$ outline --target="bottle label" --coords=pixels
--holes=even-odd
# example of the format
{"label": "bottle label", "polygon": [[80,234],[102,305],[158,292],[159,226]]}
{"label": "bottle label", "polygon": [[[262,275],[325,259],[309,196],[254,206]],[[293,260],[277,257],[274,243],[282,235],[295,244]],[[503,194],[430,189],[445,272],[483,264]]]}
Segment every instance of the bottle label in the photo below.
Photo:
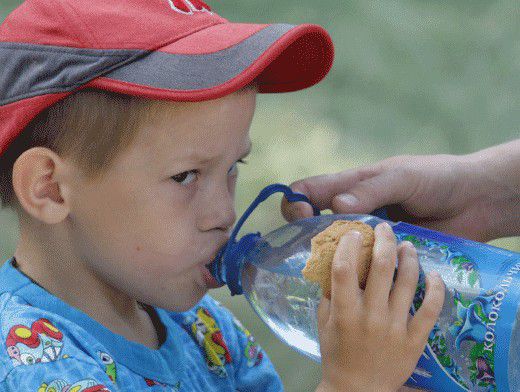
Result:
{"label": "bottle label", "polygon": [[400,222],[392,227],[399,241],[407,240],[413,243],[417,250],[421,267],[419,282],[411,311],[415,313],[422,303],[425,293],[425,275],[431,270],[437,270],[441,275],[447,288],[443,311],[431,332],[425,349],[414,372],[407,382],[408,386],[425,388],[435,391],[456,391],[499,392],[520,390],[520,326],[516,326],[518,306],[520,299],[520,254],[485,244],[467,240]]}

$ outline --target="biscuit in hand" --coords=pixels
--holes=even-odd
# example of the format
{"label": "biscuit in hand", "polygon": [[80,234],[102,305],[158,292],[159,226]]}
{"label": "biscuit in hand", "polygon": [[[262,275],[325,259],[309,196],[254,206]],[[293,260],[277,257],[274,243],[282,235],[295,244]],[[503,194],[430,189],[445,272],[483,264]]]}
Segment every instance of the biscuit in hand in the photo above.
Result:
{"label": "biscuit in hand", "polygon": [[362,243],[359,260],[357,266],[358,279],[360,288],[364,290],[372,256],[372,250],[374,243],[374,229],[369,225],[359,221],[337,220],[332,223],[329,227],[316,235],[311,240],[311,255],[302,271],[303,277],[310,281],[319,283],[321,287],[323,295],[330,299],[331,291],[331,271],[333,258],[341,237],[346,233],[350,231],[357,231],[361,233],[362,237]]}

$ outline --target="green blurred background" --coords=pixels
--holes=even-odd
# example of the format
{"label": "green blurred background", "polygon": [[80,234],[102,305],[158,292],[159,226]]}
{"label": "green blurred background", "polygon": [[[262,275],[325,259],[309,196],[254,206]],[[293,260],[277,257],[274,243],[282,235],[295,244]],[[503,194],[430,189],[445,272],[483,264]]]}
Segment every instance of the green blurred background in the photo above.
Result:
{"label": "green blurred background", "polygon": [[[520,94],[520,4],[515,0],[434,1],[306,0],[291,1],[265,0],[232,1],[215,0],[208,2],[217,13],[232,21],[258,23],[275,22],[320,24],[330,32],[336,48],[335,63],[328,77],[315,87],[296,93],[260,95],[252,128],[253,152],[247,165],[241,169],[237,197],[237,212],[239,216],[264,186],[275,182],[290,183],[303,177],[342,170],[373,162],[396,154],[465,154],[519,137]],[[293,352],[269,333],[241,296],[230,297],[226,288],[213,291],[214,296],[235,313],[252,332],[271,358],[282,378],[287,391],[313,391],[320,378],[319,365]],[[275,197],[263,204],[244,227],[243,232],[258,231],[265,233],[285,223],[279,211],[280,198]],[[15,248],[18,232],[16,218],[10,210],[0,211],[0,255],[3,261],[11,256]],[[520,251],[520,237],[492,241],[493,245]],[[0,0],[0,16],[1,20],[22,1]]]}

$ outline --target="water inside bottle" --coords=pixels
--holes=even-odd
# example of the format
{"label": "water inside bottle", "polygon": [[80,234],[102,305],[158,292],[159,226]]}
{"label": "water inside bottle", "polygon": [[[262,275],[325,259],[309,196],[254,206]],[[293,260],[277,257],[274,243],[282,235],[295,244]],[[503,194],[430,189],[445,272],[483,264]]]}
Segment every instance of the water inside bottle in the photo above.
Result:
{"label": "water inside bottle", "polygon": [[321,295],[321,289],[319,284],[306,281],[303,277],[294,276],[296,272],[300,272],[311,253],[302,252],[284,261],[275,272],[260,268],[256,269],[248,265],[243,277],[253,284],[254,288],[250,293],[248,299],[255,310],[268,326],[280,339],[299,352],[318,362],[320,358],[317,317],[317,311]]}

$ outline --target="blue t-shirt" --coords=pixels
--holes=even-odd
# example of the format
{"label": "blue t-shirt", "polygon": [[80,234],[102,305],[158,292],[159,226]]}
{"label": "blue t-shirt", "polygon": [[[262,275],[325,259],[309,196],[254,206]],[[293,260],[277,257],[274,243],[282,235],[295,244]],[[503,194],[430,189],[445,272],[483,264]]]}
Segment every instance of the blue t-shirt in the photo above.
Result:
{"label": "blue t-shirt", "polygon": [[14,266],[12,257],[0,267],[0,330],[3,347],[0,351],[0,391],[47,392],[166,391],[283,391],[282,383],[271,362],[254,338],[229,311],[208,295],[189,311],[180,313],[170,312],[160,308],[146,307],[160,335],[160,349],[154,350],[115,334],[80,310],[67,304],[38,285]]}

